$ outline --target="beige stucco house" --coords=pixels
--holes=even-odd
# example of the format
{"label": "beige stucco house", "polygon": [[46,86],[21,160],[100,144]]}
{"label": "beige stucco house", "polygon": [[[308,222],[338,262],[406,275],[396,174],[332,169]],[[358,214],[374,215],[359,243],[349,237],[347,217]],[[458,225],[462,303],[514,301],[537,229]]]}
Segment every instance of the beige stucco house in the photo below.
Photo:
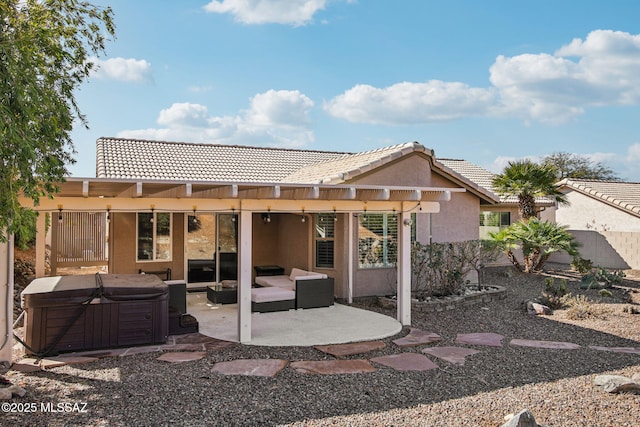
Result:
{"label": "beige stucco house", "polygon": [[[46,234],[46,215],[39,215],[36,248],[36,276],[45,276],[45,245],[51,244],[51,275],[68,266],[106,265],[110,273],[169,272],[172,280],[183,280],[194,287],[233,278],[238,282],[238,336],[241,343],[251,341],[251,290],[257,267],[281,266],[287,274],[293,267],[324,273],[335,279],[335,297],[349,302],[358,297],[396,292],[398,296],[398,320],[405,325],[411,325],[411,241],[459,241],[479,238],[478,219],[481,211],[500,201],[496,195],[437,160],[433,151],[415,142],[354,153],[105,138],[97,140],[96,178],[67,178],[54,198],[43,200],[37,207],[27,198],[21,203],[51,216],[51,231]],[[11,251],[2,263],[10,267]]]}
{"label": "beige stucco house", "polygon": [[[622,269],[640,269],[640,183],[571,179],[566,179],[558,183],[570,204],[558,207],[556,214],[557,222],[566,226],[582,245],[580,251],[583,258],[591,260],[595,265],[607,268]],[[567,257],[555,256],[553,261],[568,262]]]}

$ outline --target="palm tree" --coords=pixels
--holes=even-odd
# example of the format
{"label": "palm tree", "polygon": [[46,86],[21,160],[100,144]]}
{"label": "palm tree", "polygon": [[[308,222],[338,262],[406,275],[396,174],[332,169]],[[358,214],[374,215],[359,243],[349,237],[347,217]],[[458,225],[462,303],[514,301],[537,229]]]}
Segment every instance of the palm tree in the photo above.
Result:
{"label": "palm tree", "polygon": [[508,196],[514,196],[518,198],[519,210],[523,220],[527,221],[528,219],[536,216],[535,198],[540,197],[549,196],[554,197],[557,202],[562,204],[567,203],[565,196],[558,189],[556,185],[556,171],[553,165],[541,165],[528,160],[510,162],[502,173],[495,176],[492,182],[494,188],[498,193]]}
{"label": "palm tree", "polygon": [[[511,262],[519,271],[527,273],[541,271],[545,263],[554,252],[564,251],[574,258],[579,256],[578,244],[573,235],[562,226],[548,221],[542,221],[536,218],[530,220],[517,222],[495,233],[490,233],[491,238],[500,246]],[[514,250],[518,248],[522,249],[523,258],[522,265],[517,259]]]}

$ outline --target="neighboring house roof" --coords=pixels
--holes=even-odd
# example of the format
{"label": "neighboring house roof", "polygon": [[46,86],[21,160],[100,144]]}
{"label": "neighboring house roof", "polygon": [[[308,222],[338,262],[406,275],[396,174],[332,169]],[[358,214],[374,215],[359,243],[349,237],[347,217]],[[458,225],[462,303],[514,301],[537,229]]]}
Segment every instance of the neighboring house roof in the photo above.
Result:
{"label": "neighboring house roof", "polygon": [[[508,196],[498,193],[493,186],[492,181],[496,174],[493,173],[479,166],[465,160],[457,159],[438,159],[439,162],[456,172],[464,176],[479,186],[485,188],[489,191],[498,195],[500,199],[500,203],[507,204],[518,204],[518,198],[514,196]],[[553,199],[549,197],[536,197],[536,203],[540,205],[552,205],[555,203]]]}
{"label": "neighboring house roof", "polygon": [[181,180],[306,184],[340,184],[354,179],[360,175],[412,153],[421,153],[429,158],[433,167],[456,183],[463,186],[486,202],[495,203],[499,201],[498,197],[485,187],[479,185],[465,176],[435,160],[433,151],[416,142],[395,145],[357,153],[332,152],[231,145],[186,143],[112,138],[98,138],[96,153],[96,178],[130,179]]}
{"label": "neighboring house roof", "polygon": [[609,205],[617,207],[635,216],[640,216],[640,183],[628,182],[591,180],[571,179],[564,179],[558,184],[563,188],[570,189],[578,192],[600,201]]}

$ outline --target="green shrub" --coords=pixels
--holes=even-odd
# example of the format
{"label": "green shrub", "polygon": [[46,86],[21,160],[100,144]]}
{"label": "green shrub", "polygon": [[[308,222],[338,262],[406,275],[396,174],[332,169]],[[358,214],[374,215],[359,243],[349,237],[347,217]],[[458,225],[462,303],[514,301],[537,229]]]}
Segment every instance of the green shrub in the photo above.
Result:
{"label": "green shrub", "polygon": [[545,291],[543,291],[540,299],[541,303],[554,310],[563,308],[567,305],[566,301],[570,294],[568,294],[566,286],[566,279],[561,279],[560,284],[555,286],[555,280],[552,276],[545,279]]}
{"label": "green shrub", "polygon": [[592,261],[588,259],[584,259],[578,256],[579,257],[574,257],[571,263],[571,267],[581,274],[585,275],[586,274],[592,271],[593,265]]}
{"label": "green shrub", "polygon": [[601,297],[611,298],[613,295],[609,290],[605,289],[602,289],[598,292]]}

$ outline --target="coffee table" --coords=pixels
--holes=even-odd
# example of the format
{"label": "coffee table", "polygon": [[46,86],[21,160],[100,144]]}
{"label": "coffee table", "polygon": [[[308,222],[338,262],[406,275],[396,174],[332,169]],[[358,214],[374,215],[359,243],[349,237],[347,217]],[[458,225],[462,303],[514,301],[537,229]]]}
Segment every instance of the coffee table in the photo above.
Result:
{"label": "coffee table", "polygon": [[232,304],[237,303],[237,288],[226,288],[219,285],[207,286],[207,299],[211,302],[215,304]]}

